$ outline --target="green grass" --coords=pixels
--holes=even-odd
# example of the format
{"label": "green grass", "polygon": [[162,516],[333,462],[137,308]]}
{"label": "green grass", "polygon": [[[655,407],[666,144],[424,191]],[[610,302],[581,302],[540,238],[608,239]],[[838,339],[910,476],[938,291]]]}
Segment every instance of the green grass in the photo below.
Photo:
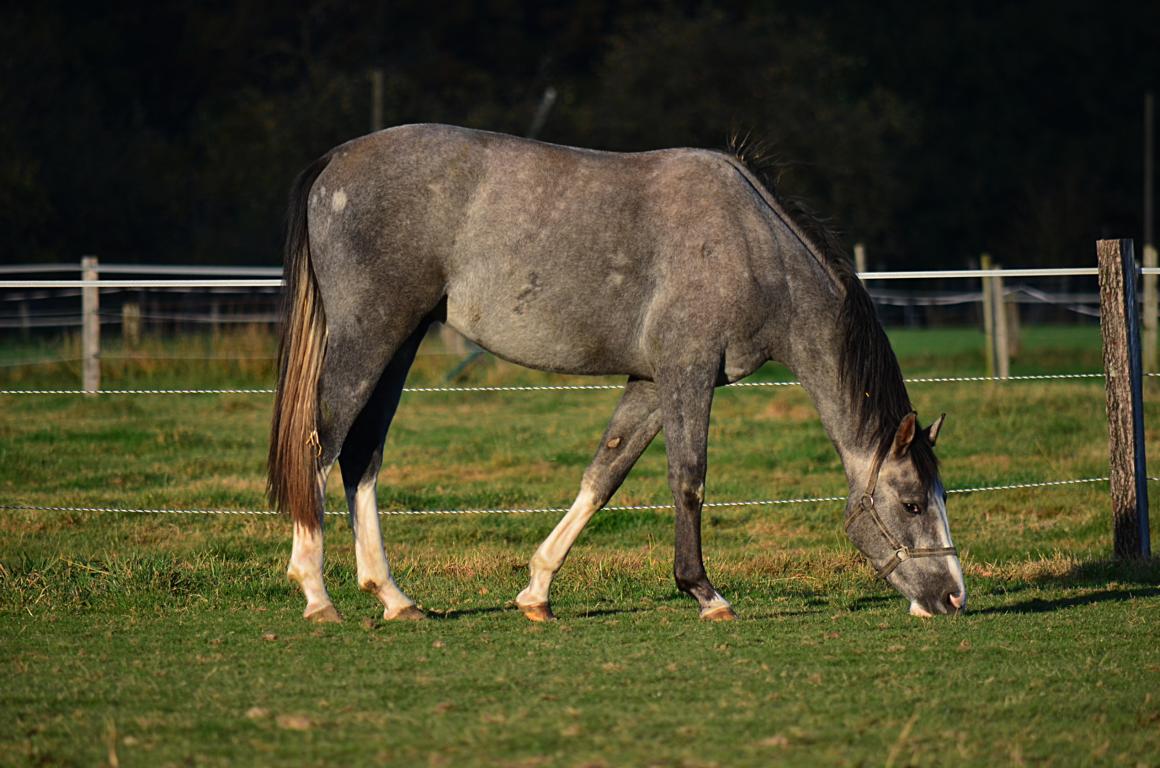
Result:
{"label": "green grass", "polygon": [[[531,626],[508,603],[526,581],[526,559],[555,523],[554,515],[383,519],[396,578],[433,616],[425,624],[383,624],[373,599],[356,590],[348,524],[328,518],[328,586],[346,622],[320,628],[301,621],[301,599],[283,578],[290,531],[278,518],[0,512],[0,764],[9,765],[723,765],[836,765],[1154,764],[1160,745],[1159,567],[1111,563],[1107,487],[1098,484],[953,496],[950,515],[971,591],[971,612],[961,617],[923,622],[905,615],[906,602],[878,582],[841,534],[840,504],[714,510],[706,515],[705,548],[709,572],[743,617],[732,625],[705,625],[671,581],[671,512],[604,512],[587,529],[553,588],[558,623]],[[0,399],[0,504],[260,508],[268,398],[261,396],[11,397]],[[385,509],[567,505],[617,396],[613,391],[532,394],[406,395],[390,440],[379,498]],[[948,487],[1107,474],[1102,385],[1097,382],[911,385],[921,415],[950,411],[939,447]],[[713,412],[709,500],[830,495],[843,487],[840,466],[804,394],[796,388],[722,391]],[[268,386],[269,363],[125,360],[107,365],[106,386]],[[941,330],[892,334],[908,375],[977,373],[983,367],[978,333]],[[1026,328],[1017,372],[1099,370],[1098,331]],[[666,503],[663,445],[657,441],[612,503]],[[148,341],[143,353],[185,355],[270,352],[268,338]],[[76,386],[68,363],[0,372],[6,386]],[[545,377],[495,363],[470,372],[471,383],[538,382]],[[436,354],[420,357],[412,383],[437,383],[455,358]],[[1149,385],[1147,418],[1157,424],[1157,389]],[[337,481],[332,481],[330,505],[341,509]]]}

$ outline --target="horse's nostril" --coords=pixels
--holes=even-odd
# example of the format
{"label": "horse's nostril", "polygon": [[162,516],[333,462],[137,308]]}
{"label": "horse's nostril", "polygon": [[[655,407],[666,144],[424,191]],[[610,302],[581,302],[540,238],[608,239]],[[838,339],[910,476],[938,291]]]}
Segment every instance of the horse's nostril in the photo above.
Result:
{"label": "horse's nostril", "polygon": [[956,593],[948,593],[946,597],[947,603],[955,609],[961,609],[964,604],[964,598],[962,594]]}

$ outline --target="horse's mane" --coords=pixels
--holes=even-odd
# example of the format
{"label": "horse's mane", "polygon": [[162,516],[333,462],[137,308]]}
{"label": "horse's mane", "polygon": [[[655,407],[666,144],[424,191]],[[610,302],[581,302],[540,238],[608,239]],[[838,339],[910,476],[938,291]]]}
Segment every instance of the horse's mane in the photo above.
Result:
{"label": "horse's mane", "polygon": [[[906,414],[913,410],[897,358],[879,321],[872,299],[866,291],[836,233],[800,200],[779,193],[777,180],[783,166],[765,143],[734,134],[729,140],[728,151],[754,175],[777,204],[799,230],[811,248],[835,277],[845,295],[838,319],[842,337],[839,366],[842,383],[852,401],[858,403],[856,428],[860,437],[871,439],[881,453],[888,450],[899,425]],[[928,479],[937,476],[937,459],[925,430],[919,430],[909,450],[921,478]]]}

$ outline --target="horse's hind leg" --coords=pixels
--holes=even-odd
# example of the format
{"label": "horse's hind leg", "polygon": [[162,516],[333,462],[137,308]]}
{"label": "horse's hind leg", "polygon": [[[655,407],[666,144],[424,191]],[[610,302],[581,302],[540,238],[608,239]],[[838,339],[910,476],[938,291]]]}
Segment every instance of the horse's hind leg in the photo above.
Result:
{"label": "horse's hind leg", "polygon": [[376,496],[377,477],[382,461],[386,435],[398,405],[406,376],[428,325],[425,321],[396,352],[384,370],[370,398],[352,425],[343,444],[339,459],[350,515],[356,555],[358,584],[362,590],[376,595],[384,606],[384,619],[422,619],[423,614],[393,580],[383,546]]}
{"label": "horse's hind leg", "polygon": [[595,456],[584,474],[579,493],[570,509],[536,551],[530,563],[530,584],[517,596],[516,603],[526,617],[534,621],[543,621],[553,618],[550,607],[549,594],[552,578],[561,567],[570,549],[592,516],[605,505],[619,487],[634,464],[659,431],[661,422],[655,385],[651,382],[634,380],[629,382],[608,425]]}
{"label": "horse's hind leg", "polygon": [[[426,327],[425,310],[411,306],[382,316],[396,318],[395,323],[370,329],[357,318],[333,313],[328,319],[328,336],[318,384],[317,427],[312,439],[319,456],[315,503],[319,524],[313,528],[295,522],[293,548],[287,573],[291,580],[299,584],[307,600],[304,616],[315,621],[339,621],[340,617],[326,591],[323,580],[323,539],[322,520],[326,479],[352,428],[383,381],[385,368],[397,357],[405,362],[398,377],[398,388],[416,351],[409,344],[417,346],[422,334],[416,327]],[[389,414],[383,419],[378,441],[380,446],[398,397],[397,391],[390,402]],[[375,454],[372,449],[366,459],[368,465]],[[375,471],[381,458],[381,449],[374,463]],[[370,493],[372,509],[374,491],[372,486]],[[377,514],[373,523],[377,532]],[[400,354],[405,347],[409,352]]]}
{"label": "horse's hind leg", "polygon": [[323,581],[323,528],[322,523],[323,505],[322,494],[331,464],[327,464],[320,470],[316,482],[319,490],[316,505],[318,516],[318,525],[314,529],[295,521],[291,557],[287,572],[288,577],[299,585],[308,601],[303,617],[316,622],[340,622],[341,618],[329,597]]}

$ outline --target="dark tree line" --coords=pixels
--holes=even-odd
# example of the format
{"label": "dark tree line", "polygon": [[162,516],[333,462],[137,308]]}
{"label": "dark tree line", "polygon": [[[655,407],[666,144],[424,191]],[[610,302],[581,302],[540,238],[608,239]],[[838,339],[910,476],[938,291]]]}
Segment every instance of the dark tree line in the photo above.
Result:
{"label": "dark tree line", "polygon": [[895,1],[678,3],[581,0],[566,3],[317,1],[295,4],[258,0],[32,5],[8,11],[0,32],[0,241],[5,261],[70,260],[87,251],[115,261],[277,263],[286,188],[296,171],[332,145],[370,130],[370,68],[384,70],[384,122],[442,121],[517,133],[525,132],[546,86],[560,94],[540,138],[620,151],[679,145],[722,147],[732,131],[763,136],[784,164],[781,186],[826,214],[849,240],[863,240],[878,266],[957,266],[986,249],[1010,265],[1088,263],[1097,236],[1141,236],[1142,94],[1156,85],[1160,50],[1160,5],[1154,3],[990,2],[924,4]]}

